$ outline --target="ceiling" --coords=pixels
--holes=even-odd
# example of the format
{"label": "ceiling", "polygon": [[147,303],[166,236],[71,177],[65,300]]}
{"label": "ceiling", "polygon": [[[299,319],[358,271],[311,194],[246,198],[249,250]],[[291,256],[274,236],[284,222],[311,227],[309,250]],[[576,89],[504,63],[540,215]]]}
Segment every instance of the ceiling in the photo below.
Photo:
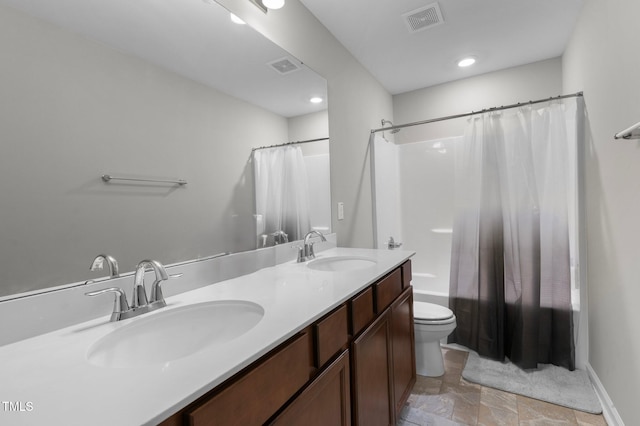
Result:
{"label": "ceiling", "polygon": [[[0,0],[0,4],[12,7],[125,53],[138,57],[178,74],[259,106],[285,117],[292,117],[326,109],[326,101],[320,104],[310,104],[309,99],[313,96],[321,96],[326,99],[326,81],[247,25],[238,25],[231,22],[229,12],[212,0],[105,0]],[[284,75],[277,72],[267,64],[285,57],[300,66],[299,70]]]}
{"label": "ceiling", "polygon": [[[391,94],[397,94],[502,69],[562,56],[585,0],[437,0],[445,23],[411,34],[402,15],[433,3],[433,0],[300,0],[319,20]],[[459,68],[456,63],[465,56],[477,57],[476,65],[466,68]]]}
{"label": "ceiling", "polygon": [[[429,0],[300,0],[329,30],[383,85],[392,95],[506,68],[560,56],[564,51],[584,0],[438,0],[445,23],[411,34],[402,15],[433,3]],[[8,5],[129,54],[139,57],[186,77],[284,116],[291,117],[326,109],[326,101],[319,105],[309,104],[310,96],[321,95],[326,99],[326,81],[274,44],[249,27],[231,23],[228,12],[212,0],[108,0],[0,0],[0,4]],[[279,74],[266,64],[285,57],[300,66],[300,70],[284,75]],[[470,54],[479,60],[474,66],[462,69],[456,65],[459,59]]]}

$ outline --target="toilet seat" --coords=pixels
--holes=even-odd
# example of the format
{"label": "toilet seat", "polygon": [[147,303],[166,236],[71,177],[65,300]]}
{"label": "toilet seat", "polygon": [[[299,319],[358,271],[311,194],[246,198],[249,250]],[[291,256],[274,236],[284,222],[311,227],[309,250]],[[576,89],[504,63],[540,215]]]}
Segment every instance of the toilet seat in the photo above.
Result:
{"label": "toilet seat", "polygon": [[442,306],[430,303],[414,301],[413,305],[414,311],[414,322],[417,324],[447,324],[455,321],[455,316],[451,310]]}

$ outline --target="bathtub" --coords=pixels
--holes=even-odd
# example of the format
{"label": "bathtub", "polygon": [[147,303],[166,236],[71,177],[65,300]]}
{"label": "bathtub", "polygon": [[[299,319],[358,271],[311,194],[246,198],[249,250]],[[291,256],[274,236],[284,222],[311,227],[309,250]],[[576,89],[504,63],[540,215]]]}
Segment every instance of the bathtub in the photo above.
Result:
{"label": "bathtub", "polygon": [[[432,303],[449,308],[449,285],[448,281],[439,280],[432,274],[427,273],[413,272],[411,283],[413,287],[414,301]],[[586,321],[586,312],[580,310],[580,289],[572,289],[572,305],[574,328],[574,342],[576,350],[575,358],[576,368],[584,370],[586,368],[588,345],[588,339]],[[446,338],[441,341],[442,346],[446,344]],[[462,349],[458,345],[446,345]]]}
{"label": "bathtub", "polygon": [[432,303],[446,307],[449,305],[449,286],[448,282],[435,279],[436,278],[433,274],[426,273],[412,272],[412,282],[414,297],[414,301]]}

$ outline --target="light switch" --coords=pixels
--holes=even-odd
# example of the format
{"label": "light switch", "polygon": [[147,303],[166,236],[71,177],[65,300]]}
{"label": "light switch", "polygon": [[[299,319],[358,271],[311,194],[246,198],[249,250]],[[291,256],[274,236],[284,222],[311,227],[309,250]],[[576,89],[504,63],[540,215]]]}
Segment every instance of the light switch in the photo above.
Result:
{"label": "light switch", "polygon": [[337,219],[340,220],[344,220],[344,203],[342,202],[338,202],[337,205]]}

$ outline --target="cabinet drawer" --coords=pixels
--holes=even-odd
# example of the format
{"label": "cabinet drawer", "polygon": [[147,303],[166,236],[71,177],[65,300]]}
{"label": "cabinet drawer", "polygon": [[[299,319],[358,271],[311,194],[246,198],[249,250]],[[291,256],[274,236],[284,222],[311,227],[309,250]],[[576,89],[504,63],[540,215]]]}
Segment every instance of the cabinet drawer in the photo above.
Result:
{"label": "cabinet drawer", "polygon": [[411,260],[407,260],[401,267],[402,271],[402,288],[405,289],[410,286],[412,278],[412,273]]}
{"label": "cabinet drawer", "polygon": [[351,315],[350,322],[352,335],[355,336],[374,319],[375,315],[374,311],[373,296],[373,290],[371,286],[350,301],[350,307]]}
{"label": "cabinet drawer", "polygon": [[316,367],[320,368],[324,364],[347,345],[349,337],[348,333],[347,312],[347,306],[343,305],[319,321],[314,326],[315,330],[316,342],[317,362]]}
{"label": "cabinet drawer", "polygon": [[228,425],[232,424],[253,425],[261,425],[266,421],[298,391],[309,380],[313,362],[310,333],[305,332],[292,340],[281,349],[271,355],[244,375],[208,400],[187,414],[189,425],[199,426],[206,425]]}
{"label": "cabinet drawer", "polygon": [[380,314],[388,306],[399,296],[402,291],[402,275],[401,268],[398,268],[374,285],[376,313]]}

